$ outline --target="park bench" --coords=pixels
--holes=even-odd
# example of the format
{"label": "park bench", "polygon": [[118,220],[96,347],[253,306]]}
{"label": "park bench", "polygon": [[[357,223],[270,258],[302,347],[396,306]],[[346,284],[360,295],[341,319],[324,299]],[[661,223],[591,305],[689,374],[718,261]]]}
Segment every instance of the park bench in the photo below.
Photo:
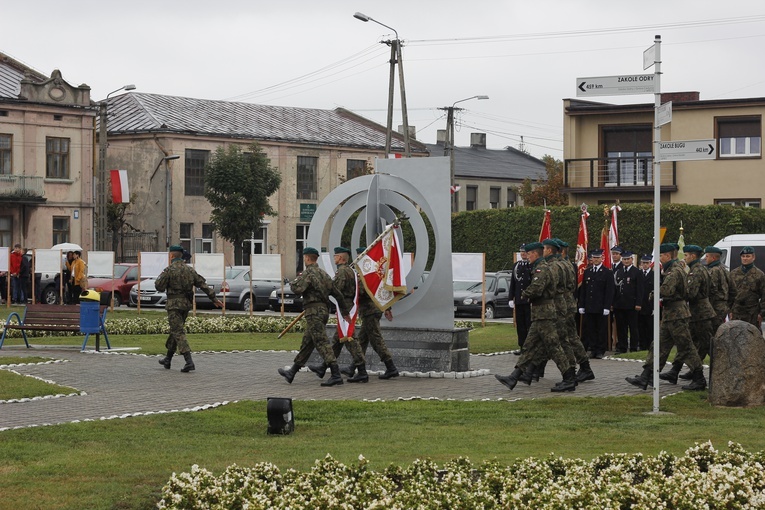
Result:
{"label": "park bench", "polygon": [[[80,332],[80,317],[81,309],[80,305],[64,305],[30,304],[25,307],[23,319],[17,312],[11,312],[5,322],[0,340],[0,348],[2,348],[8,331],[13,329],[21,331],[26,347],[30,348],[26,331],[47,331]],[[108,349],[111,349],[105,326],[106,315],[108,310],[108,306],[100,306],[98,317],[98,331],[96,335],[96,347],[98,351],[99,335],[103,333]],[[86,333],[82,347],[84,352],[91,333]],[[11,322],[15,318],[17,322]]]}

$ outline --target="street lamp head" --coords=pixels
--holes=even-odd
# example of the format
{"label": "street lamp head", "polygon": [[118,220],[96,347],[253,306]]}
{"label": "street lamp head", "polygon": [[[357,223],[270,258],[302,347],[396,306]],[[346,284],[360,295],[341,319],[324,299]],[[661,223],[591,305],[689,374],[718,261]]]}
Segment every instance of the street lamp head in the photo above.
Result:
{"label": "street lamp head", "polygon": [[474,99],[482,100],[489,99],[489,95],[476,95],[460,100],[459,100],[453,103],[452,107],[458,103]]}
{"label": "street lamp head", "polygon": [[371,18],[368,16],[360,12],[356,12],[353,16],[355,18],[360,20],[364,22],[366,22],[370,21]]}
{"label": "street lamp head", "polygon": [[489,99],[489,96],[487,95],[480,95],[476,96],[476,99],[481,100],[485,100]]}
{"label": "street lamp head", "polygon": [[176,160],[180,158],[180,155],[176,155],[169,155],[164,157],[163,160],[167,161],[172,160]]}
{"label": "street lamp head", "polygon": [[136,89],[136,86],[133,84],[128,84],[123,87],[123,89],[127,91],[134,90]]}

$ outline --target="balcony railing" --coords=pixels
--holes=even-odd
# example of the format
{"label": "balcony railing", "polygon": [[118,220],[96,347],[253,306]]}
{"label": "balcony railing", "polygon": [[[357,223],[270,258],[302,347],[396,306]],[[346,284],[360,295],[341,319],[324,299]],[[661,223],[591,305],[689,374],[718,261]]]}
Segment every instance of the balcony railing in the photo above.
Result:
{"label": "balcony railing", "polygon": [[11,175],[0,175],[0,197],[4,198],[33,199],[38,200],[44,198],[44,178],[35,176]]}
{"label": "balcony railing", "polygon": [[[653,173],[653,157],[641,157],[627,158],[594,158],[572,159],[565,160],[564,167],[564,187],[571,190],[601,192],[613,191],[615,187],[626,188],[622,191],[647,191],[654,186]],[[676,190],[676,162],[662,164],[661,180],[660,185],[663,190]]]}

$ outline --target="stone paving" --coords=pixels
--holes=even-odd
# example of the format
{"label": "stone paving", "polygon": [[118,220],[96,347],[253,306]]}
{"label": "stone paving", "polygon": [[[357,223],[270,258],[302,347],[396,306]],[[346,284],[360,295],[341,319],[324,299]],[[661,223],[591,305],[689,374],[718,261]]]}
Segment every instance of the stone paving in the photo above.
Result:
{"label": "stone paving", "polygon": [[[643,394],[651,395],[651,389],[642,391],[626,383],[624,378],[639,373],[641,369],[639,362],[611,358],[590,361],[597,380],[580,384],[574,393],[551,393],[550,388],[562,378],[552,363],[548,364],[546,377],[531,386],[520,384],[511,392],[494,379],[493,374],[508,374],[518,357],[510,353],[486,356],[471,355],[471,370],[484,375],[462,378],[404,376],[386,381],[371,375],[369,383],[321,387],[319,377],[303,369],[290,385],[277,373],[277,369],[291,364],[294,352],[270,351],[194,353],[197,370],[182,374],[183,357],[174,358],[172,370],[167,370],[158,364],[160,357],[123,352],[100,352],[40,346],[31,349],[6,345],[0,352],[0,356],[39,356],[63,361],[55,363],[20,365],[5,368],[72,388],[72,394],[55,398],[38,398],[22,401],[0,401],[0,431],[14,428],[113,418],[159,412],[200,410],[238,400],[260,400],[269,397],[290,397],[296,400],[396,400],[400,399],[513,400],[553,397],[599,397]],[[679,385],[661,384],[660,395],[665,396],[679,391]]]}

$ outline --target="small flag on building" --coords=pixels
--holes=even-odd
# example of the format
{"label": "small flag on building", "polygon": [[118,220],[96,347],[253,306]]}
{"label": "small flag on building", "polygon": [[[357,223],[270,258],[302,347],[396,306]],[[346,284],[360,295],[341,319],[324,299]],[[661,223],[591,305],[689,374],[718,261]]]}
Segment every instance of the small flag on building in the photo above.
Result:
{"label": "small flag on building", "polygon": [[403,154],[399,153],[390,153],[387,155],[388,159],[399,159],[403,158]]}
{"label": "small flag on building", "polygon": [[451,194],[453,194],[457,192],[461,189],[461,186],[459,185],[452,185],[451,187],[450,185],[450,190]]}
{"label": "small flag on building", "polygon": [[130,196],[128,183],[127,170],[111,170],[112,202],[116,204],[125,203],[130,203]]}

